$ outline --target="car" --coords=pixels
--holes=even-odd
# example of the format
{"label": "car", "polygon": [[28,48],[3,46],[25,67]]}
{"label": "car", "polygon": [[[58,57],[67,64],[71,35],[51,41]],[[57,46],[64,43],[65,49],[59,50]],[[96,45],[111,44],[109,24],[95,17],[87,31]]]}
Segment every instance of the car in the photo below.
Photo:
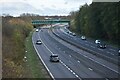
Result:
{"label": "car", "polygon": [[106,44],[104,43],[100,43],[96,45],[98,46],[96,47],[104,49],[106,48]]}
{"label": "car", "polygon": [[59,62],[59,59],[58,54],[53,54],[51,55],[50,56],[50,61],[53,62]]}
{"label": "car", "polygon": [[40,29],[36,29],[36,32],[40,31],[38,30]]}
{"label": "car", "polygon": [[74,36],[76,36],[76,34],[74,33],[71,34]]}
{"label": "car", "polygon": [[97,44],[100,44],[102,42],[99,40],[95,40],[96,45]]}
{"label": "car", "polygon": [[69,31],[69,34],[72,35],[72,32]]}
{"label": "car", "polygon": [[120,48],[118,51],[118,56],[120,56]]}
{"label": "car", "polygon": [[69,31],[66,32],[69,33]]}
{"label": "car", "polygon": [[86,40],[86,37],[85,36],[81,36],[82,41],[83,40]]}
{"label": "car", "polygon": [[41,44],[42,44],[41,40],[39,38],[36,42],[36,44],[40,45]]}

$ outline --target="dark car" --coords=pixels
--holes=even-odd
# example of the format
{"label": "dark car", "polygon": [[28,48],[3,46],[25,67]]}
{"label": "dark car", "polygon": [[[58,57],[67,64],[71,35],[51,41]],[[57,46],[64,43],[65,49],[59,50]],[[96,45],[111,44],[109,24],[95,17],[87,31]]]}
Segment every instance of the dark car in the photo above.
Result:
{"label": "dark car", "polygon": [[97,47],[104,49],[106,48],[106,44],[104,43],[99,43],[98,45],[97,43]]}
{"label": "dark car", "polygon": [[41,44],[42,44],[41,40],[38,39],[36,42],[36,44],[40,45]]}
{"label": "dark car", "polygon": [[53,62],[59,62],[59,59],[58,54],[52,54],[50,57],[50,61]]}

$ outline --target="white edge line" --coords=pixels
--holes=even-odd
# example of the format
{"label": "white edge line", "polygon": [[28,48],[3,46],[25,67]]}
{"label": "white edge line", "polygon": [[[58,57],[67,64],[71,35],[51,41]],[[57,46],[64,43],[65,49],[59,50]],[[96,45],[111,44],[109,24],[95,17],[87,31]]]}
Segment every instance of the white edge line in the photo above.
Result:
{"label": "white edge line", "polygon": [[[39,33],[38,35],[41,40],[41,41],[46,48],[47,50],[48,48],[48,52],[49,50],[52,55],[53,53],[46,45],[45,43],[44,45],[44,43],[40,37]],[[68,70],[69,67],[65,65],[65,63],[60,60],[60,61]],[[73,71],[71,68],[70,70],[71,74]],[[77,78],[81,80],[83,80],[78,76]],[[76,74],[74,71],[75,74],[72,74],[76,76],[75,73]],[[71,73],[71,71],[72,71],[72,72]],[[54,78],[54,80],[55,80],[55,79]]]}
{"label": "white edge line", "polygon": [[33,35],[32,38],[32,42],[35,49],[37,53],[37,54],[41,60],[43,64],[52,78],[54,80],[55,80],[54,76],[52,74],[42,59],[39,53],[34,44],[33,39]]}
{"label": "white edge line", "polygon": [[[95,62],[103,66],[104,67],[108,68],[108,69],[112,70],[112,71],[117,73],[120,74],[119,72],[105,65],[100,63],[101,62],[95,61],[93,62]],[[84,49],[95,52],[95,53],[97,52],[90,49],[86,48],[82,46]],[[106,57],[110,59],[113,59],[109,57],[104,55]],[[89,56],[83,55],[84,57],[88,57]],[[89,59],[93,61],[93,60],[94,59],[88,58]],[[101,49],[97,49],[102,51],[104,50]],[[64,40],[63,39],[63,41],[64,41]],[[88,44],[87,43],[87,45],[88,45]],[[99,53],[98,52],[98,54],[99,54]]]}

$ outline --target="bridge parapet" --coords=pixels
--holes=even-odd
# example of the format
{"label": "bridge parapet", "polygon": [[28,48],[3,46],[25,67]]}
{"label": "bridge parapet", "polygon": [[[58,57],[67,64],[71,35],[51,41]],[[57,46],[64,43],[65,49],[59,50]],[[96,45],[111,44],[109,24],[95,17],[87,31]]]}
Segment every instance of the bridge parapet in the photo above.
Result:
{"label": "bridge parapet", "polygon": [[70,25],[70,20],[33,20],[32,23],[34,25],[44,24],[48,24],[61,23],[69,23]]}

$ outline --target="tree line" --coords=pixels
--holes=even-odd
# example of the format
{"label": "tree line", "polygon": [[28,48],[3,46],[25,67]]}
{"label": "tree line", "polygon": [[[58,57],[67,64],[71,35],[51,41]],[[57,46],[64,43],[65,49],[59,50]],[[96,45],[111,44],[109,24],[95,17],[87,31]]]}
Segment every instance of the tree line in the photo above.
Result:
{"label": "tree line", "polygon": [[105,40],[103,41],[107,41],[114,44],[120,45],[120,30],[119,32],[120,28],[119,26],[120,20],[119,12],[120,8],[120,2],[101,2],[103,3],[99,2],[94,2],[90,5],[86,4],[80,7],[78,11],[71,12],[70,15],[72,16],[71,19],[71,27],[70,29],[78,33],[79,34],[84,35],[91,38]]}

